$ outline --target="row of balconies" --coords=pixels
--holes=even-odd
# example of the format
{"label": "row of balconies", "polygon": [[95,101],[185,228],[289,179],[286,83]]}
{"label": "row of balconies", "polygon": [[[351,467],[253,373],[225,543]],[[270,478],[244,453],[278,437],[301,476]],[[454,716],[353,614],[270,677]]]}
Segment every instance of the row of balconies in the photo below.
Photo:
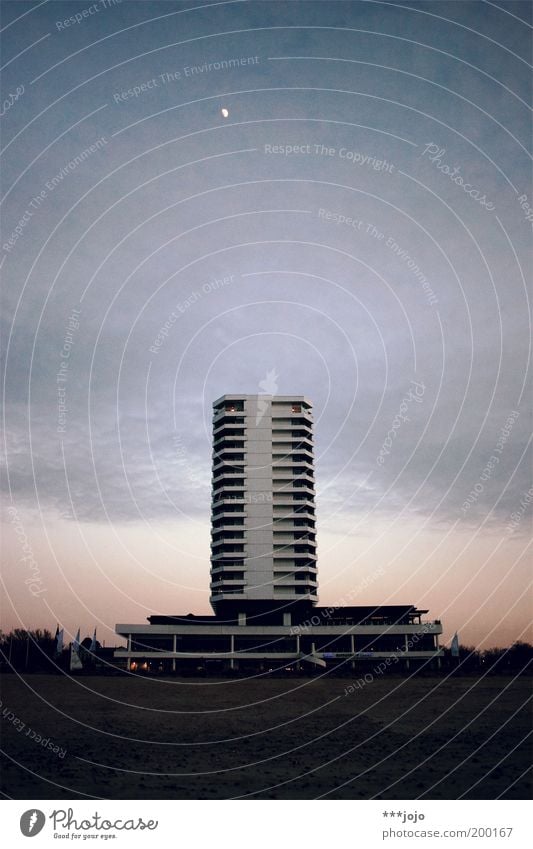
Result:
{"label": "row of balconies", "polygon": [[[279,504],[284,503],[284,499],[291,498],[295,500],[303,500],[296,497],[302,494],[313,503],[314,499],[314,488],[308,481],[295,481],[294,483],[280,487],[276,487],[272,492],[274,504]],[[243,485],[236,482],[223,481],[214,487],[213,495],[215,503],[227,496],[245,503],[250,503],[250,496],[246,495]]]}
{"label": "row of balconies", "polygon": [[212,520],[212,530],[218,531],[224,531],[229,535],[235,530],[264,530],[271,527],[275,536],[289,536],[292,540],[312,536],[314,540],[316,525],[314,519],[302,519],[296,520],[286,519],[262,522],[252,527],[245,525],[245,516],[240,516],[236,517],[232,516],[221,517]]}
{"label": "row of balconies", "polygon": [[[317,597],[317,590],[305,586],[299,587],[284,587],[274,586],[273,591],[274,599],[282,599],[287,602],[294,599],[298,596],[300,601],[306,596],[310,601],[316,601]],[[227,598],[231,599],[235,596],[245,596],[245,590],[243,586],[242,588],[236,589],[223,588],[217,589],[212,589],[211,594],[211,601],[216,602],[224,601]]]}
{"label": "row of balconies", "polygon": [[[311,466],[307,467],[288,465],[284,467],[272,467],[272,483],[281,483],[285,481],[291,482],[296,479],[307,479],[314,482],[314,473]],[[220,462],[214,465],[212,471],[212,477],[213,483],[219,483],[221,478],[226,478],[231,481],[241,478],[246,474],[244,462],[232,464],[224,462]]]}
{"label": "row of balconies", "polygon": [[[315,516],[314,493],[306,490],[302,491],[298,489],[292,491],[282,490],[272,493],[272,499],[274,515],[282,515],[297,513],[309,514]],[[250,503],[260,503],[259,498],[253,499],[253,493],[246,495],[244,491],[234,491],[230,488],[225,492],[221,488],[213,497],[212,509],[213,515],[233,511],[246,513],[245,507]]]}
{"label": "row of balconies", "polygon": [[[298,530],[298,528],[314,528],[316,523],[314,510],[310,507],[303,506],[305,510],[289,510],[285,507],[280,507],[276,505],[272,521],[273,530]],[[211,526],[217,528],[229,525],[244,525],[246,514],[242,511],[238,511],[219,509],[220,505],[213,512],[211,519]],[[244,505],[226,505],[226,507],[236,506],[241,507]],[[263,523],[258,527],[264,527]],[[224,507],[224,503],[220,506]]]}
{"label": "row of balconies", "polygon": [[[316,535],[313,530],[297,529],[291,532],[284,529],[278,531],[274,530],[272,535],[275,550],[281,545],[289,545],[303,543],[315,544],[316,539]],[[245,539],[248,530],[242,525],[236,528],[231,526],[212,529],[212,540],[215,542],[225,542],[229,544],[235,542],[239,542]],[[265,530],[268,526],[263,527]]]}
{"label": "row of balconies", "polygon": [[[312,411],[306,404],[296,403],[290,407],[284,404],[277,404],[275,403],[271,405],[271,416],[272,420],[285,419],[308,420],[312,421]],[[221,419],[228,417],[246,415],[245,405],[243,400],[237,400],[232,403],[228,402],[214,409],[212,417],[213,422],[217,422]]]}
{"label": "row of balconies", "polygon": [[[286,402],[281,403],[273,402],[271,405],[271,418],[304,417],[312,420],[312,414],[311,407],[304,402],[294,402],[290,407]],[[245,415],[246,413],[244,400],[238,399],[234,401],[227,401],[213,409],[213,421],[229,415]]]}
{"label": "row of balconies", "polygon": [[[298,448],[300,444],[309,451],[309,446],[313,447],[313,435],[311,429],[288,425],[283,427],[277,428],[272,431],[272,444],[279,452],[278,445],[285,445],[290,443],[291,449]],[[244,423],[239,422],[235,422],[230,425],[226,422],[221,422],[219,426],[213,431],[213,447],[218,450],[222,443],[226,441],[237,442],[244,445],[246,427]]]}
{"label": "row of balconies", "polygon": [[[289,550],[288,546],[280,550],[271,552],[274,565],[278,564],[280,568],[286,569],[303,567],[308,568],[316,568],[317,559],[316,548],[306,547],[308,550],[301,551]],[[254,560],[254,558],[246,558],[244,546],[236,543],[230,547],[223,544],[218,544],[211,547],[211,557],[212,569],[216,563],[224,565],[229,561],[233,563],[248,560]]]}
{"label": "row of balconies", "polygon": [[[268,463],[268,467],[275,468],[303,464],[307,467],[313,467],[313,456],[311,451],[306,448],[302,449],[298,448],[280,451],[276,448],[272,453],[272,461]],[[245,445],[230,448],[225,445],[215,447],[212,453],[212,457],[213,465],[225,461],[231,464],[235,462],[244,462],[246,459]]]}

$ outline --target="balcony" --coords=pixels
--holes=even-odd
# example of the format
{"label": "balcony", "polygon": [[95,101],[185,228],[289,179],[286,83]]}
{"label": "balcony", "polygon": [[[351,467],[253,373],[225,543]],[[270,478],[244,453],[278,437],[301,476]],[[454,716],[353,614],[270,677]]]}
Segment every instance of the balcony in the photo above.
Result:
{"label": "balcony", "polygon": [[239,544],[245,540],[245,531],[238,531],[234,528],[230,528],[226,531],[217,529],[211,533],[212,546],[215,547],[221,544],[232,546],[236,543]]}
{"label": "balcony", "polygon": [[243,492],[244,496],[244,478],[233,478],[226,476],[219,478],[219,479],[213,483],[213,494],[218,493],[225,489],[240,488]]}
{"label": "balcony", "polygon": [[309,545],[291,545],[289,544],[283,545],[273,544],[273,556],[274,560],[285,559],[289,559],[294,560],[296,556],[305,554],[308,557],[316,559],[316,547]]}
{"label": "balcony", "polygon": [[214,580],[216,575],[217,580],[227,577],[229,579],[239,579],[244,580],[244,560],[232,562],[224,562],[211,568],[212,579]]}
{"label": "balcony", "polygon": [[227,532],[240,529],[244,530],[245,526],[244,521],[244,516],[235,518],[236,517],[223,517],[212,520],[212,528],[218,531],[223,530]]}
{"label": "balcony", "polygon": [[232,463],[236,461],[239,462],[244,462],[246,458],[245,452],[242,450],[242,446],[230,448],[226,446],[213,452],[212,456],[213,464],[220,462],[225,462]]}
{"label": "balcony", "polygon": [[233,588],[241,591],[244,589],[243,576],[239,578],[232,579],[231,577],[221,575],[217,577],[217,580],[212,580],[210,586],[211,590],[218,589]]}
{"label": "balcony", "polygon": [[244,435],[245,424],[244,417],[229,416],[225,416],[220,419],[220,421],[214,424],[213,433],[215,438],[221,434],[225,429],[229,431],[228,435],[232,435],[232,438],[242,433]]}
{"label": "balcony", "polygon": [[318,585],[316,581],[304,580],[296,582],[293,579],[289,580],[285,578],[277,578],[275,575],[273,583],[274,588],[280,586],[292,588],[295,593],[297,589],[303,588],[307,591],[314,593],[317,593]]}
{"label": "balcony", "polygon": [[274,536],[275,539],[278,534],[283,535],[287,535],[294,539],[299,539],[303,537],[297,536],[303,533],[307,538],[311,537],[314,542],[315,538],[315,529],[313,524],[305,525],[296,525],[290,520],[274,520],[272,524]]}
{"label": "balcony", "polygon": [[307,468],[299,466],[288,466],[285,468],[281,467],[277,468],[278,467],[273,468],[273,483],[279,482],[285,480],[290,481],[302,479],[308,480],[314,483],[314,475],[311,467]]}
{"label": "balcony", "polygon": [[243,449],[245,442],[245,435],[243,430],[230,428],[225,428],[224,430],[214,436],[214,450],[221,450],[226,445],[236,448]]}
{"label": "balcony", "polygon": [[235,449],[228,448],[224,448],[220,451],[213,451],[213,466],[218,465],[221,463],[228,463],[231,465],[234,463],[244,463],[246,457],[243,451],[235,451]]}
{"label": "balcony", "polygon": [[239,520],[243,521],[246,515],[244,504],[235,503],[235,504],[220,502],[212,509],[212,521],[228,518],[230,519],[235,516]]}
{"label": "balcony", "polygon": [[279,550],[274,550],[273,554],[274,566],[279,560],[279,565],[285,568],[289,568],[287,563],[283,562],[288,560],[293,561],[295,569],[299,566],[307,568],[316,568],[317,556],[314,551],[305,553],[305,557],[302,552],[288,551],[289,547],[287,546]]}
{"label": "balcony", "polygon": [[236,554],[244,554],[244,544],[231,543],[227,542],[221,542],[223,543],[218,543],[211,546],[211,555],[212,559],[216,559],[220,556],[228,556],[232,557]]}
{"label": "balcony", "polygon": [[301,489],[313,491],[314,489],[314,482],[306,477],[298,476],[300,477],[280,478],[274,478],[272,482],[273,493],[292,491],[301,491]]}
{"label": "balcony", "polygon": [[211,566],[212,570],[219,567],[223,567],[225,568],[233,565],[238,564],[241,569],[244,567],[244,552],[234,552],[236,553],[222,551],[215,554],[211,553]]}
{"label": "balcony", "polygon": [[317,596],[317,593],[314,589],[303,586],[280,586],[274,585],[274,599],[282,598],[287,600],[297,597],[306,596],[312,600],[316,600]]}
{"label": "balcony", "polygon": [[233,401],[228,401],[216,407],[213,411],[212,420],[215,421],[227,415],[241,414],[245,413],[243,400],[237,400]]}
{"label": "balcony", "polygon": [[220,465],[217,469],[213,469],[212,474],[212,482],[219,485],[221,478],[226,478],[229,482],[238,478],[244,480],[243,476],[244,470],[243,466],[237,466],[233,467],[225,465]]}
{"label": "balcony", "polygon": [[220,491],[213,495],[213,510],[217,510],[222,507],[229,507],[229,511],[233,510],[234,506],[238,511],[244,511],[246,502],[244,491],[244,487],[241,487],[241,493],[233,491],[229,488],[227,492]]}
{"label": "balcony", "polygon": [[304,420],[276,419],[272,419],[272,433],[281,434],[287,439],[287,433],[292,431],[303,432],[307,435],[312,433],[312,426]]}
{"label": "balcony", "polygon": [[216,590],[211,590],[211,599],[214,601],[219,601],[223,600],[227,596],[244,595],[244,586],[240,588],[227,588],[227,587]]}

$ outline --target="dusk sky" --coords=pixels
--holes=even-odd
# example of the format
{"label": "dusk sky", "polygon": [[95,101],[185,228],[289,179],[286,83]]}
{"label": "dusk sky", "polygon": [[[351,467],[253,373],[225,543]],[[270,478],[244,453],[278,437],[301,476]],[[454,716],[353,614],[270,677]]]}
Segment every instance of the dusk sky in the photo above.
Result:
{"label": "dusk sky", "polygon": [[142,623],[151,613],[209,613],[211,404],[224,393],[306,394],[314,404],[319,594],[321,605],[413,603],[443,621],[445,645],[457,630],[462,644],[486,647],[531,638],[531,539],[533,496],[531,469],[530,279],[533,208],[531,177],[531,5],[523,2],[161,2],[3,2],[2,47],[2,353],[4,449],[2,479],[3,582],[2,629],[64,626],[67,640],[79,629],[113,645],[115,623]]}

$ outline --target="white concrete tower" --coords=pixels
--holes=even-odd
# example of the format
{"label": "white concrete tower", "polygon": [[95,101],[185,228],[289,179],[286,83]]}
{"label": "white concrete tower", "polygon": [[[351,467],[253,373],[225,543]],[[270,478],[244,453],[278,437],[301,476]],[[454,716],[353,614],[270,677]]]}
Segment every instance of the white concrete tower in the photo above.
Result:
{"label": "white concrete tower", "polygon": [[214,402],[211,579],[211,603],[216,613],[229,606],[245,611],[260,603],[273,607],[298,602],[317,603],[317,587],[315,501],[311,402],[303,396],[226,395]]}

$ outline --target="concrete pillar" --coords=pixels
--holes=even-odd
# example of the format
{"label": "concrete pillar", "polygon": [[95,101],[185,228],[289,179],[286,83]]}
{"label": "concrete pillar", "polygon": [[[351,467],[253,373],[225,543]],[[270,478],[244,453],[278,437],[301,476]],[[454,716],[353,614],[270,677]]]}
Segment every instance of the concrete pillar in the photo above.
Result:
{"label": "concrete pillar", "polygon": [[[230,637],[230,651],[233,655],[234,651],[234,637],[233,633]],[[233,657],[231,657],[230,662],[230,668],[232,671],[235,667],[235,662]]]}
{"label": "concrete pillar", "polygon": [[239,613],[238,616],[238,622],[239,626],[245,626],[246,624],[246,613]]}
{"label": "concrete pillar", "polygon": [[[439,635],[437,632],[434,636],[434,646],[436,651],[438,652],[439,650]],[[437,656],[437,669],[440,670],[441,668],[441,658]]]}
{"label": "concrete pillar", "polygon": [[[127,643],[127,649],[128,653],[131,652],[132,636],[131,634],[128,634]],[[129,671],[131,667],[131,659],[128,655],[127,662],[127,670]]]}
{"label": "concrete pillar", "polygon": [[355,670],[355,666],[356,666],[354,657],[355,653],[355,639],[354,634],[351,634],[351,651],[352,657],[351,666],[352,670]]}
{"label": "concrete pillar", "polygon": [[[175,655],[177,648],[177,637],[175,633],[173,636],[173,652]],[[175,656],[172,660],[172,671],[175,672],[176,670],[176,660]]]}
{"label": "concrete pillar", "polygon": [[[407,653],[409,649],[409,641],[407,633],[404,638],[405,652]],[[408,657],[406,657],[405,664],[406,671],[410,669],[410,663]]]}
{"label": "concrete pillar", "polygon": [[283,613],[283,625],[286,626],[291,626],[291,613],[289,612],[287,613]]}

